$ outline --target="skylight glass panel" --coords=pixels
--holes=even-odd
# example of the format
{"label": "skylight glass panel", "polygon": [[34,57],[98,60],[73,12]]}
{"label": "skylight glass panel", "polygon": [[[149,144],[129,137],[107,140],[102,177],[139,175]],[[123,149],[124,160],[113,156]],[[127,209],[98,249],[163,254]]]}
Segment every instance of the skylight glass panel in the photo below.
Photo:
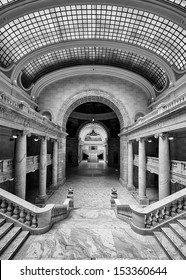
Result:
{"label": "skylight glass panel", "polygon": [[[135,9],[114,6],[98,5],[75,5],[71,6],[57,7],[37,12],[30,13],[7,24],[0,30],[2,33],[2,44],[6,45],[6,40],[10,41],[13,48],[5,48],[4,52],[7,58],[6,65],[1,59],[0,66],[6,67],[20,60],[24,55],[23,49],[29,53],[37,49],[54,43],[58,43],[66,41],[70,41],[78,39],[82,40],[91,39],[101,39],[115,41],[120,41],[145,48],[159,55],[180,70],[185,70],[186,66],[185,57],[185,52],[183,48],[183,43],[185,43],[184,31],[182,27],[157,15]],[[174,46],[170,53],[169,43],[171,39]],[[177,58],[178,56],[182,63],[178,63]],[[73,8],[73,20],[72,17],[72,6]],[[120,12],[118,15],[118,9]]]}
{"label": "skylight glass panel", "polygon": [[82,65],[105,65],[117,67],[131,71],[143,76],[146,79],[158,90],[162,90],[165,86],[167,82],[167,76],[164,70],[158,65],[145,57],[129,52],[116,49],[107,48],[99,47],[79,47],[75,48],[70,48],[48,53],[32,61],[25,66],[22,70],[22,82],[25,87],[29,87],[33,83],[37,81],[40,77],[52,71],[68,67]]}

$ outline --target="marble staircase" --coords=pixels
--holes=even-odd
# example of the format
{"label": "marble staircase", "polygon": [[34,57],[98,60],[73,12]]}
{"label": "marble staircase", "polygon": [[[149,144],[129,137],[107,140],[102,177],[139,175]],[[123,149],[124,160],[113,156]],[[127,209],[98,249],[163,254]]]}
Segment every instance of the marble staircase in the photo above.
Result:
{"label": "marble staircase", "polygon": [[160,231],[154,231],[154,235],[156,239],[164,250],[168,257],[173,260],[182,260],[186,259],[186,216],[182,218],[179,218],[169,223],[165,226],[162,226]]}
{"label": "marble staircase", "polygon": [[22,228],[17,226],[14,226],[14,224],[10,222],[7,222],[5,218],[4,217],[0,217],[0,260],[5,260],[12,259],[17,252],[26,240],[29,235],[29,231],[22,230]]}

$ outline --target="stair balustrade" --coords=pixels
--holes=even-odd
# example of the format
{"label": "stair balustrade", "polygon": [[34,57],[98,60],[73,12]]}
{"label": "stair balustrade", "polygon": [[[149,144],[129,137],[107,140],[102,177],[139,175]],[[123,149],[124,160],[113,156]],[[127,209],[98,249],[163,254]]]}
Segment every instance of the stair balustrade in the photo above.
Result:
{"label": "stair balustrade", "polygon": [[61,220],[67,217],[71,209],[70,205],[71,199],[66,199],[64,203],[60,205],[49,204],[42,208],[40,208],[0,188],[0,213],[6,218],[26,230],[28,230],[33,234],[40,234],[45,232],[49,230],[54,222]]}
{"label": "stair balustrade", "polygon": [[115,212],[118,218],[125,219],[126,221],[130,221],[131,226],[136,233],[143,234],[152,234],[154,230],[167,223],[173,220],[183,216],[186,214],[186,188],[167,197],[148,206],[142,209],[137,207],[126,205],[122,205],[118,199],[114,199],[115,205]]}
{"label": "stair balustrade", "polygon": [[186,214],[186,188],[180,191],[173,194],[144,208],[145,209],[138,209],[132,206],[131,208],[132,214],[132,220],[131,227],[137,232],[142,234],[147,233],[145,234],[150,234],[157,228],[176,218]]}

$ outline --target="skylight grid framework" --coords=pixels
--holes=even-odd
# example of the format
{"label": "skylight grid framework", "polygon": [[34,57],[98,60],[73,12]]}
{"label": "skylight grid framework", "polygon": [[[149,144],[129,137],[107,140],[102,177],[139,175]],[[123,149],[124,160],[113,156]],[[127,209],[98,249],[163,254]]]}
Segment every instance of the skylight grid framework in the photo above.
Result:
{"label": "skylight grid framework", "polygon": [[185,55],[185,38],[186,32],[183,28],[168,20],[157,15],[140,10],[122,7],[106,5],[72,5],[52,8],[34,12],[14,20],[3,26],[0,31],[2,34],[2,46],[1,67],[7,67],[16,62],[29,53],[39,48],[49,45],[66,41],[78,40],[95,39],[118,41],[138,46],[150,50],[163,58],[180,70],[186,70]]}
{"label": "skylight grid framework", "polygon": [[36,82],[38,78],[56,69],[60,69],[72,66],[85,65],[105,65],[118,67],[127,70],[133,71],[133,72],[143,76],[145,78],[159,91],[163,89],[166,85],[167,81],[167,76],[164,70],[158,65],[152,61],[148,59],[143,56],[138,55],[131,52],[108,48],[100,47],[79,47],[77,48],[70,48],[48,53],[32,61],[25,66],[22,70],[22,82],[24,87],[28,88],[32,83]]}
{"label": "skylight grid framework", "polygon": [[[163,1],[173,4],[177,6],[179,6],[183,8],[186,8],[186,0],[163,0]],[[21,0],[0,0],[0,8],[1,8],[8,5],[9,4],[14,2],[18,2]],[[23,0],[21,1],[25,2]]]}

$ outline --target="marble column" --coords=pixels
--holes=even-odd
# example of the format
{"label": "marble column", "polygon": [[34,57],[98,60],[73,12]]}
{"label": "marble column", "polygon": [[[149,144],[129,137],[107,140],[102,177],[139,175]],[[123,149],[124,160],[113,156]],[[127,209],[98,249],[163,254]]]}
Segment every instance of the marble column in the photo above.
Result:
{"label": "marble column", "polygon": [[14,193],[15,195],[23,199],[27,198],[26,197],[26,161],[27,153],[26,149],[27,145],[27,137],[26,133],[22,132],[19,132],[16,141],[15,160],[15,174]]}
{"label": "marble column", "polygon": [[120,183],[124,186],[126,187],[127,183],[128,175],[128,153],[127,140],[126,136],[124,136],[120,135]]}
{"label": "marble column", "polygon": [[54,188],[57,184],[57,180],[58,166],[58,143],[55,139],[53,142],[53,152],[52,167],[52,185]]}
{"label": "marble column", "polygon": [[128,143],[128,183],[127,187],[129,191],[134,191],[135,189],[135,188],[133,184],[133,143],[134,142],[130,141]]}
{"label": "marble column", "polygon": [[42,137],[41,139],[40,154],[39,174],[39,197],[44,199],[46,196],[46,188],[47,170],[47,139],[46,137]]}
{"label": "marble column", "polygon": [[138,193],[139,203],[142,204],[149,204],[149,201],[146,196],[146,153],[145,144],[145,140],[144,138],[140,138],[139,141],[139,156],[138,173]]}
{"label": "marble column", "polygon": [[170,195],[170,166],[169,147],[169,142],[168,135],[166,134],[160,134],[159,137],[159,200],[166,197]]}
{"label": "marble column", "polygon": [[59,143],[58,156],[58,183],[64,184],[63,183],[65,182],[66,178],[66,135],[63,136],[63,137],[59,139]]}

